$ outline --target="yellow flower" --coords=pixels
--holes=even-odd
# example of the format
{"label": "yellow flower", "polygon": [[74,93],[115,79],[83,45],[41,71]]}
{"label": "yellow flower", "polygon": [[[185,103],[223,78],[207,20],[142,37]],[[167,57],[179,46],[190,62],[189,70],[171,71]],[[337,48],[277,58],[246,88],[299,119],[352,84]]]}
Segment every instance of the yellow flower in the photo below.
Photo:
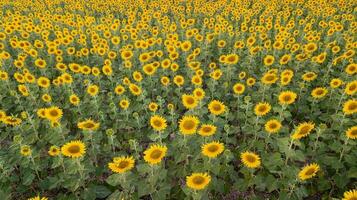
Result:
{"label": "yellow flower", "polygon": [[265,73],[263,76],[261,81],[265,84],[268,85],[270,85],[274,83],[278,80],[278,76],[274,73]]}
{"label": "yellow flower", "polygon": [[94,120],[88,119],[84,121],[82,121],[77,123],[77,127],[80,129],[87,131],[93,131],[98,129],[100,125],[99,121],[98,123],[93,121]]}
{"label": "yellow flower", "polygon": [[237,83],[233,86],[233,90],[235,94],[241,94],[245,91],[245,87],[244,84],[238,83]]}
{"label": "yellow flower", "polygon": [[198,132],[199,135],[204,136],[210,136],[214,134],[215,134],[215,133],[217,129],[217,127],[213,125],[207,124],[202,124]]}
{"label": "yellow flower", "polygon": [[279,129],[280,131],[282,125],[281,125],[280,121],[273,119],[268,121],[265,124],[265,130],[269,133],[275,133],[279,132]]}
{"label": "yellow flower", "polygon": [[30,198],[27,199],[29,200],[48,200],[48,198],[46,197],[40,197],[38,194],[38,196]]}
{"label": "yellow flower", "polygon": [[314,128],[315,126],[315,124],[311,122],[302,122],[304,123],[300,123],[293,134],[292,133],[291,138],[295,140],[300,139],[309,135]]}
{"label": "yellow flower", "polygon": [[350,139],[357,139],[357,126],[354,126],[350,128],[346,131],[346,136]]}
{"label": "yellow flower", "polygon": [[302,76],[302,78],[303,80],[309,82],[314,80],[315,78],[316,80],[317,74],[313,72],[308,72],[306,73]]}
{"label": "yellow flower", "polygon": [[205,97],[205,93],[203,89],[201,88],[195,88],[193,92],[194,97],[199,100],[201,100]]}
{"label": "yellow flower", "polygon": [[121,85],[117,85],[114,90],[115,93],[119,95],[123,94],[125,92],[125,88]]}
{"label": "yellow flower", "polygon": [[331,80],[330,83],[330,87],[333,88],[339,88],[337,87],[341,86],[342,82],[343,83],[341,79],[335,78]]}
{"label": "yellow flower", "polygon": [[357,198],[357,191],[356,189],[352,189],[354,190],[351,190],[344,192],[343,197],[345,197],[341,200],[356,200]]}
{"label": "yellow flower", "polygon": [[267,114],[271,109],[271,105],[269,103],[265,102],[261,102],[259,103],[254,107],[254,111],[257,116],[263,116]]}
{"label": "yellow flower", "polygon": [[142,89],[138,86],[134,84],[129,84],[129,88],[131,93],[136,96],[138,96],[142,93]]}
{"label": "yellow flower", "polygon": [[130,170],[134,167],[135,161],[133,157],[131,155],[130,157],[126,156],[122,156],[120,157],[116,157],[112,160],[114,161],[109,163],[108,164],[109,169],[116,173],[124,173]]}
{"label": "yellow flower", "polygon": [[278,99],[279,97],[279,103],[283,105],[288,105],[294,103],[297,97],[297,94],[291,91],[284,91],[280,93]]}
{"label": "yellow flower", "polygon": [[167,147],[162,145],[154,144],[156,145],[151,145],[148,149],[144,151],[144,160],[150,164],[152,164],[151,165],[160,163],[165,155],[166,155],[167,149]]}
{"label": "yellow flower", "polygon": [[121,108],[125,110],[129,107],[130,103],[127,99],[122,99],[121,101],[120,99],[119,105]]}
{"label": "yellow flower", "polygon": [[259,155],[256,154],[252,152],[247,151],[243,153],[242,152],[240,156],[241,160],[241,163],[242,161],[244,165],[249,168],[256,168],[260,167],[261,163]]}
{"label": "yellow flower", "polygon": [[70,95],[69,100],[71,104],[76,106],[79,105],[80,101],[79,97],[75,94],[71,94],[73,95]]}
{"label": "yellow flower", "polygon": [[316,99],[320,99],[324,97],[328,92],[328,90],[326,88],[322,87],[318,87],[314,89],[313,89],[311,93],[312,97]]}
{"label": "yellow flower", "polygon": [[53,121],[59,121],[62,117],[63,113],[61,109],[55,106],[45,109],[45,116],[48,120]]}
{"label": "yellow flower", "polygon": [[352,81],[348,83],[347,84],[345,88],[345,91],[344,91],[347,95],[351,95],[351,96],[355,94],[357,90],[357,80],[353,81]]}
{"label": "yellow flower", "polygon": [[229,65],[237,64],[239,60],[239,56],[235,54],[228,54],[230,55],[226,55],[224,60],[226,64],[231,64]]}
{"label": "yellow flower", "polygon": [[263,61],[265,66],[270,66],[274,63],[275,59],[273,56],[269,55],[268,55],[266,56],[265,56]]}
{"label": "yellow flower", "polygon": [[182,98],[182,104],[183,104],[185,108],[189,109],[193,109],[193,108],[197,107],[198,103],[198,100],[192,95],[183,94],[181,100]]}
{"label": "yellow flower", "polygon": [[24,156],[30,156],[32,152],[31,148],[29,148],[31,147],[27,145],[23,145],[22,147],[21,145],[20,153]]}
{"label": "yellow flower", "polygon": [[99,87],[96,85],[91,85],[87,87],[87,93],[91,96],[96,96],[99,91]]}
{"label": "yellow flower", "polygon": [[208,157],[213,158],[217,157],[220,154],[224,151],[224,144],[216,141],[212,141],[214,142],[207,143],[201,146],[202,150],[202,154]]}
{"label": "yellow flower", "polygon": [[186,183],[189,188],[196,190],[201,190],[205,188],[209,184],[211,180],[211,176],[209,174],[205,173],[192,173],[191,175],[186,177]]}
{"label": "yellow flower", "polygon": [[346,101],[343,106],[343,112],[347,115],[351,115],[357,112],[357,101],[353,99],[349,99],[351,100]]}
{"label": "yellow flower", "polygon": [[51,156],[56,156],[60,154],[61,152],[60,148],[57,146],[51,146],[49,150],[48,149],[48,154]]}
{"label": "yellow flower", "polygon": [[179,122],[179,128],[181,133],[185,135],[189,135],[197,133],[196,132],[197,127],[200,121],[199,120],[196,116],[184,116]]}
{"label": "yellow flower", "polygon": [[148,106],[149,110],[153,112],[155,112],[158,108],[158,104],[154,102],[151,102]]}
{"label": "yellow flower", "polygon": [[221,102],[217,100],[215,100],[211,101],[208,105],[208,108],[210,112],[211,113],[215,115],[219,115],[225,112],[225,108],[226,109],[224,104]]}
{"label": "yellow flower", "polygon": [[345,68],[345,72],[349,75],[355,75],[353,74],[357,73],[357,64],[356,63],[352,63],[346,66],[348,67]]}
{"label": "yellow flower", "polygon": [[72,141],[65,144],[61,147],[61,151],[63,155],[69,157],[73,158],[77,158],[81,157],[85,154],[86,150],[86,147],[84,143],[78,140],[76,141]]}
{"label": "yellow flower", "polygon": [[298,175],[299,179],[304,181],[305,180],[309,179],[315,176],[317,172],[318,172],[320,168],[318,164],[314,163],[307,165],[302,169],[300,171]]}
{"label": "yellow flower", "polygon": [[166,119],[158,115],[153,115],[155,116],[152,116],[150,120],[150,124],[154,130],[158,131],[162,131],[166,129],[167,126]]}

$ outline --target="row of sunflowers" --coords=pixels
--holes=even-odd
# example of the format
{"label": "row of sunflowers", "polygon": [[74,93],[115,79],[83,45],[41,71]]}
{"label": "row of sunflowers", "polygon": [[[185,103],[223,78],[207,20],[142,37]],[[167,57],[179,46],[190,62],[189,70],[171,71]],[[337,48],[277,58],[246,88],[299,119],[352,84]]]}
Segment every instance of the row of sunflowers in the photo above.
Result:
{"label": "row of sunflowers", "polygon": [[118,0],[39,0],[0,1],[0,175],[0,199],[58,200],[79,199],[91,200],[100,199],[196,199],[334,199],[357,200],[357,150],[356,146],[357,132],[357,92],[356,35],[357,29],[356,2],[352,0],[251,0],[217,0],[213,1],[193,0],[156,0],[150,1]]}

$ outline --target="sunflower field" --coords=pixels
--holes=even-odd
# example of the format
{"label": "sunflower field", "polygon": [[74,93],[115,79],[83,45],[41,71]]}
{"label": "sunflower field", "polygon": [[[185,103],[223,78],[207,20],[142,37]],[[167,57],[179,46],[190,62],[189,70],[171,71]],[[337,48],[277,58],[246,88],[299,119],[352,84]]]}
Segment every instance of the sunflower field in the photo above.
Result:
{"label": "sunflower field", "polygon": [[0,0],[0,200],[137,200],[237,200],[241,199],[318,200],[357,200],[357,68],[355,51],[357,47],[357,1],[353,0]]}

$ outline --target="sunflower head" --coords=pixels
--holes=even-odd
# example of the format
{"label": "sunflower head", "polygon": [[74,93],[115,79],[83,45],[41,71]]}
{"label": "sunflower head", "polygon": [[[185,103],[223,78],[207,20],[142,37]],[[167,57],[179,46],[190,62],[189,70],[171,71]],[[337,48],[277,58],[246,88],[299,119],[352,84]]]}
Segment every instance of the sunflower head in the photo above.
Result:
{"label": "sunflower head", "polygon": [[84,143],[78,140],[76,141],[72,141],[65,144],[61,147],[61,151],[63,155],[69,157],[74,158],[78,158],[83,156],[86,151],[86,147]]}
{"label": "sunflower head", "polygon": [[247,151],[243,153],[242,152],[240,156],[241,160],[246,167],[251,168],[256,168],[260,167],[261,163],[259,155],[256,154],[252,152]]}
{"label": "sunflower head", "polygon": [[190,95],[184,94],[182,96],[182,104],[183,104],[185,108],[189,109],[193,109],[194,108],[198,105],[198,102],[197,97],[196,99],[194,95]]}
{"label": "sunflower head", "polygon": [[208,105],[208,108],[211,114],[212,113],[214,115],[219,115],[224,113],[226,109],[226,106],[221,102],[217,100],[215,100],[211,101]]}
{"label": "sunflower head", "polygon": [[301,169],[298,175],[299,179],[304,181],[305,180],[309,179],[315,176],[317,172],[318,172],[320,168],[318,164],[314,163],[307,165]]}
{"label": "sunflower head", "polygon": [[113,162],[108,163],[108,166],[113,172],[118,173],[122,173],[126,172],[130,170],[134,167],[135,161],[133,157],[132,156],[128,157],[129,156],[122,156],[120,157],[115,157],[113,160]]}
{"label": "sunflower head", "polygon": [[280,131],[282,125],[281,125],[280,121],[276,120],[277,119],[273,119],[268,121],[265,123],[265,130],[270,134],[279,132],[279,129]]}
{"label": "sunflower head", "polygon": [[350,128],[346,131],[346,136],[350,139],[357,139],[357,126],[354,126]]}
{"label": "sunflower head", "polygon": [[284,91],[280,93],[278,99],[279,97],[279,103],[283,105],[288,105],[294,103],[297,97],[297,94],[291,91]]}
{"label": "sunflower head", "polygon": [[189,135],[197,133],[196,132],[197,127],[200,121],[199,120],[196,116],[184,116],[179,122],[179,128],[181,133],[185,135]]}
{"label": "sunflower head", "polygon": [[87,131],[93,131],[97,130],[100,126],[100,123],[98,122],[96,122],[91,119],[86,119],[88,120],[82,121],[77,123],[77,127],[80,129]]}
{"label": "sunflower head", "polygon": [[208,143],[207,143],[201,146],[202,151],[201,151],[203,155],[204,155],[210,158],[214,158],[216,157],[224,151],[224,144],[216,141]]}
{"label": "sunflower head", "polygon": [[166,154],[167,152],[167,147],[162,145],[154,144],[156,145],[151,145],[148,149],[144,151],[144,160],[148,163],[152,165],[157,164],[159,164],[162,160]]}
{"label": "sunflower head", "polygon": [[167,126],[166,119],[161,116],[157,115],[153,115],[155,116],[152,116],[150,120],[150,124],[153,129],[157,131],[161,131],[165,130]]}
{"label": "sunflower head", "polygon": [[351,115],[357,112],[357,101],[353,99],[349,99],[351,100],[346,101],[343,106],[343,112],[347,115]]}
{"label": "sunflower head", "polygon": [[263,116],[267,114],[271,109],[271,105],[269,103],[265,102],[261,102],[259,103],[254,107],[254,111],[257,116]]}
{"label": "sunflower head", "polygon": [[194,173],[189,176],[186,177],[186,183],[189,188],[196,190],[201,190],[205,188],[209,184],[211,180],[211,176],[207,173]]}

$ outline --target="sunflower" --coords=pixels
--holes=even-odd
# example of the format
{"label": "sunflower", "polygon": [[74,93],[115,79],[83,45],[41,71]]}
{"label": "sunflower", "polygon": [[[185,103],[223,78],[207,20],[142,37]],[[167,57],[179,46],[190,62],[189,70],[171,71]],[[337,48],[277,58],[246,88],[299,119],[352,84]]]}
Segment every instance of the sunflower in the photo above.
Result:
{"label": "sunflower", "polygon": [[216,157],[224,151],[224,144],[216,141],[212,141],[214,142],[207,143],[201,146],[202,151],[201,149],[202,154],[210,158],[214,158]]}
{"label": "sunflower", "polygon": [[154,144],[156,145],[151,145],[148,149],[144,151],[144,160],[150,164],[152,164],[151,165],[160,163],[165,155],[166,155],[167,149],[167,147],[162,145]]}
{"label": "sunflower", "polygon": [[257,116],[263,116],[270,112],[271,108],[271,105],[269,103],[265,102],[261,102],[259,103],[254,107],[254,111]]}
{"label": "sunflower", "polygon": [[185,135],[189,135],[197,133],[196,132],[197,127],[200,121],[199,120],[196,116],[184,116],[179,122],[179,128],[181,133]]}
{"label": "sunflower", "polygon": [[318,87],[314,89],[313,89],[311,93],[312,97],[316,99],[320,99],[324,97],[328,92],[328,90],[326,88],[322,87]]}
{"label": "sunflower", "polygon": [[307,165],[301,169],[299,173],[298,174],[299,179],[303,181],[311,178],[314,177],[319,170],[320,168],[318,164],[314,163]]}
{"label": "sunflower", "polygon": [[281,125],[280,121],[274,119],[267,121],[265,124],[265,129],[269,134],[270,132],[270,134],[279,132],[279,129],[280,131],[282,125]]}
{"label": "sunflower", "polygon": [[247,151],[243,153],[242,152],[240,156],[241,160],[241,163],[242,161],[244,165],[249,168],[256,168],[260,167],[261,163],[259,155],[256,154],[252,152]]}
{"label": "sunflower", "polygon": [[77,158],[81,157],[85,154],[86,150],[86,147],[84,143],[78,140],[76,141],[71,141],[65,144],[61,147],[61,151],[63,155],[69,157],[73,158]]}
{"label": "sunflower", "polygon": [[208,105],[208,108],[210,112],[211,113],[215,115],[219,115],[225,112],[226,108],[224,104],[221,102],[217,100],[215,100],[211,101]]}
{"label": "sunflower", "polygon": [[210,136],[216,133],[217,127],[213,125],[207,124],[202,124],[199,130],[198,129],[198,134],[202,136]]}
{"label": "sunflower", "polygon": [[125,88],[121,85],[117,85],[114,90],[114,92],[118,95],[120,95],[124,93],[125,92]]}
{"label": "sunflower", "polygon": [[151,102],[148,106],[149,110],[153,112],[157,112],[156,111],[158,108],[158,104],[154,102]]}
{"label": "sunflower", "polygon": [[273,84],[274,83],[278,80],[278,76],[274,73],[265,73],[262,78],[261,80],[264,84],[269,85]]}
{"label": "sunflower", "polygon": [[343,110],[344,114],[349,115],[353,114],[357,112],[357,101],[353,99],[349,99],[351,100],[346,101],[343,106]]}
{"label": "sunflower", "polygon": [[45,95],[42,95],[41,99],[45,102],[51,102],[52,101],[52,97],[48,94],[43,94]]}
{"label": "sunflower", "polygon": [[297,140],[295,139],[300,139],[309,135],[314,128],[315,126],[315,124],[311,122],[302,122],[304,123],[300,123],[293,134],[291,136],[292,139]]}
{"label": "sunflower", "polygon": [[183,94],[181,98],[182,100],[182,104],[183,104],[185,108],[189,109],[193,109],[194,108],[198,105],[198,100],[193,96],[195,95],[191,95]]}
{"label": "sunflower", "polygon": [[249,87],[252,87],[256,82],[255,78],[249,77],[251,78],[248,78],[246,82]]}
{"label": "sunflower", "polygon": [[186,183],[189,188],[196,190],[201,190],[205,188],[209,184],[211,180],[211,176],[207,173],[192,173],[191,175],[186,177]]}
{"label": "sunflower", "polygon": [[201,88],[195,88],[193,92],[194,97],[198,100],[202,100],[205,96],[205,91]]}
{"label": "sunflower", "polygon": [[357,126],[354,126],[350,128],[346,131],[346,136],[350,139],[357,139]]}
{"label": "sunflower", "polygon": [[57,146],[51,146],[49,150],[48,149],[48,154],[51,156],[56,156],[60,154],[61,152],[60,148]]}
{"label": "sunflower", "polygon": [[127,99],[122,99],[121,101],[120,99],[119,105],[121,108],[125,110],[129,107],[130,103]]}
{"label": "sunflower", "polygon": [[76,106],[79,105],[80,101],[79,97],[75,94],[71,94],[73,95],[70,95],[69,100],[71,104]]}
{"label": "sunflower", "polygon": [[268,55],[266,56],[265,56],[263,61],[265,66],[270,66],[274,63],[275,59],[273,56],[269,55]]}
{"label": "sunflower", "polygon": [[153,115],[155,116],[152,116],[150,120],[150,124],[154,130],[158,131],[162,131],[166,129],[167,126],[166,119],[158,115]]}
{"label": "sunflower", "polygon": [[245,90],[245,85],[240,83],[236,83],[233,87],[233,91],[234,93],[240,95],[238,94],[242,94]]}
{"label": "sunflower", "polygon": [[29,200],[48,200],[48,198],[46,197],[40,197],[38,194],[38,196],[30,198],[27,199]]}
{"label": "sunflower", "polygon": [[356,189],[352,189],[354,190],[351,190],[344,192],[343,197],[345,197],[341,200],[356,200],[357,198],[357,191]]}
{"label": "sunflower", "polygon": [[45,116],[48,120],[53,121],[59,121],[62,117],[63,113],[61,109],[55,106],[52,106],[52,107],[45,109]]}
{"label": "sunflower", "polygon": [[184,83],[184,77],[180,75],[176,75],[173,80],[174,83],[178,86],[182,86]]}
{"label": "sunflower", "polygon": [[39,77],[41,78],[38,78],[37,82],[38,86],[42,87],[43,88],[48,88],[50,85],[50,80],[48,78],[44,77]]}
{"label": "sunflower", "polygon": [[114,161],[109,163],[108,164],[109,169],[116,173],[123,173],[130,170],[134,167],[135,161],[133,157],[131,156],[119,156],[121,157],[116,157],[112,160]]}
{"label": "sunflower", "polygon": [[26,156],[30,156],[32,152],[31,148],[29,148],[31,147],[27,145],[23,145],[23,147],[22,145],[20,151],[21,155]]}
{"label": "sunflower", "polygon": [[96,96],[99,91],[99,87],[96,85],[89,85],[87,88],[87,93],[91,96]]}
{"label": "sunflower", "polygon": [[357,80],[350,82],[346,85],[345,90],[344,92],[348,95],[354,95],[356,93],[357,89]]}
{"label": "sunflower", "polygon": [[333,88],[337,88],[342,85],[343,81],[341,79],[335,78],[331,80],[330,83],[330,87]]}
{"label": "sunflower", "polygon": [[239,60],[239,56],[235,54],[228,54],[230,55],[226,55],[224,59],[225,63],[227,64],[234,65],[232,64],[237,64],[237,63]]}
{"label": "sunflower", "polygon": [[77,123],[77,127],[80,129],[87,131],[93,131],[98,129],[100,125],[99,121],[98,123],[90,119],[86,119],[88,120],[82,121]]}
{"label": "sunflower", "polygon": [[310,82],[316,79],[317,75],[316,73],[312,72],[308,72],[304,74],[303,73],[302,79],[305,81]]}
{"label": "sunflower", "polygon": [[345,68],[345,72],[349,75],[355,75],[353,74],[357,73],[357,64],[353,63],[350,64],[346,66],[348,67]]}
{"label": "sunflower", "polygon": [[138,96],[142,93],[142,89],[138,86],[135,84],[129,84],[129,88],[131,93],[136,96]]}
{"label": "sunflower", "polygon": [[294,103],[297,97],[297,94],[291,91],[284,91],[280,93],[278,99],[279,97],[279,103],[283,105],[288,105]]}

